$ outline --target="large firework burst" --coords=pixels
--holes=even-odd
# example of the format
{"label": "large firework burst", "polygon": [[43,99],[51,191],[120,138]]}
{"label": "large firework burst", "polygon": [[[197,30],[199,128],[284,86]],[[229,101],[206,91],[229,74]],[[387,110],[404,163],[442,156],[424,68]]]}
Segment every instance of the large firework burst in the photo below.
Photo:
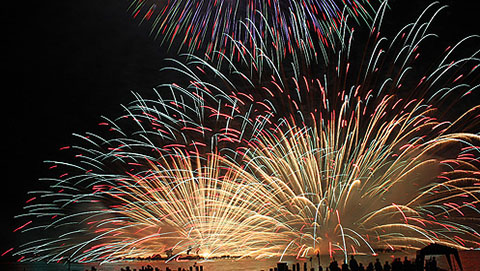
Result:
{"label": "large firework burst", "polygon": [[378,248],[416,248],[433,241],[461,248],[478,247],[479,143],[477,124],[479,106],[474,106],[451,120],[444,111],[451,108],[451,98],[468,97],[477,87],[477,52],[455,60],[458,47],[469,38],[447,51],[445,56],[426,73],[416,72],[421,56],[421,45],[429,39],[428,27],[437,10],[430,7],[413,23],[406,26],[390,41],[378,33],[384,9],[379,11],[361,59],[350,58],[353,40],[352,32],[344,28],[339,31],[344,46],[329,54],[330,60],[325,68],[305,61],[306,56],[293,54],[281,59],[260,42],[250,47],[237,40],[229,56],[221,51],[212,61],[191,55],[187,57],[187,64],[174,60],[171,69],[185,76],[185,81],[159,86],[160,93],[155,99],[137,98],[120,118],[100,123],[108,129],[105,133],[78,135],[85,143],[71,147],[77,157],[71,162],[53,162],[52,168],[59,176],[48,180],[51,184],[48,190],[35,192],[23,217],[31,217],[21,228],[26,234],[36,232],[35,241],[26,244],[16,253],[32,260],[113,261],[128,257],[150,256],[172,248],[177,255],[192,250],[205,257],[228,254],[267,257],[285,255],[308,255],[318,250],[322,253],[339,253],[374,252]]}

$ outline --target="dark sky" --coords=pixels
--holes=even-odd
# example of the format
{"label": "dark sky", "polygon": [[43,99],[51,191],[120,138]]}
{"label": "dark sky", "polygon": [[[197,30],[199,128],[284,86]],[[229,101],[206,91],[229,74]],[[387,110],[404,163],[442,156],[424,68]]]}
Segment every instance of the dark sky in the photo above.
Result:
{"label": "dark sky", "polygon": [[7,43],[7,49],[3,49],[2,62],[2,76],[3,80],[2,97],[3,104],[1,108],[3,140],[1,146],[3,195],[0,199],[2,208],[0,254],[11,247],[15,237],[12,232],[19,222],[12,219],[14,215],[21,213],[23,205],[28,198],[27,191],[40,188],[37,178],[48,176],[44,160],[58,160],[60,156],[59,148],[72,143],[72,132],[96,131],[100,115],[118,116],[121,111],[120,104],[127,104],[132,98],[130,91],[149,90],[156,85],[161,74],[158,70],[163,64],[164,54],[159,42],[148,37],[147,27],[139,27],[127,11],[129,0],[103,0],[55,1],[32,1],[34,4],[10,3],[2,17],[2,26],[8,25],[7,31],[3,32],[2,43]]}
{"label": "dark sky", "polygon": [[[26,191],[39,188],[37,179],[48,175],[43,160],[60,160],[59,148],[72,143],[72,132],[95,131],[101,115],[116,117],[122,112],[119,104],[127,104],[132,98],[130,91],[148,91],[163,79],[159,70],[164,64],[163,60],[167,55],[159,42],[148,36],[148,27],[138,25],[127,10],[129,0],[97,0],[65,1],[55,0],[50,1],[31,1],[27,4],[23,1],[7,1],[14,3],[2,4],[2,45],[7,45],[2,54],[2,128],[3,144],[1,144],[3,193],[0,198],[2,209],[0,254],[11,247],[15,239],[12,230],[20,225],[12,217],[22,212],[22,207],[28,198]],[[470,4],[475,1],[453,1],[439,1],[451,6],[436,22],[432,31],[441,35],[438,45],[444,47],[468,34],[478,34],[478,15]],[[392,0],[394,8],[386,17],[385,26],[397,30],[407,22],[412,21],[430,1]]]}

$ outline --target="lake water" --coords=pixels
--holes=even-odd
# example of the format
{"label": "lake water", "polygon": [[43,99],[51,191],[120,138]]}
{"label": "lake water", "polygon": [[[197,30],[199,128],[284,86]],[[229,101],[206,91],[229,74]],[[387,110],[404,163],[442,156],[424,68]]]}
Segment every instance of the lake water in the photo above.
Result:
{"label": "lake water", "polygon": [[[276,267],[278,259],[259,260],[249,259],[244,259],[240,260],[219,260],[208,262],[196,262],[192,261],[178,262],[147,261],[125,262],[97,265],[99,264],[71,264],[70,271],[80,271],[91,270],[92,265],[99,271],[120,271],[120,269],[129,266],[131,270],[135,269],[139,270],[144,266],[150,265],[164,271],[168,267],[172,270],[177,271],[179,267],[187,269],[195,264],[203,266],[203,271],[267,271],[271,268]],[[5,271],[68,271],[68,266],[64,264],[28,263],[4,263],[0,265],[0,270]],[[465,271],[480,271],[480,251],[464,251],[459,254]],[[383,254],[376,257],[370,256],[355,256],[355,258],[366,266],[370,261],[374,261],[378,257],[383,262],[387,261],[391,262],[393,258],[403,258],[407,256],[411,258],[413,256],[401,253]],[[303,271],[303,263],[307,261],[308,271],[312,266],[318,271],[318,260],[315,256],[311,262],[308,260],[297,260],[294,258],[286,258],[282,260],[290,266],[294,263],[299,262],[302,270]],[[448,269],[447,261],[444,256],[437,256],[436,258],[440,267]],[[320,260],[324,270],[330,261],[329,256],[322,256]],[[337,256],[339,263],[343,262],[343,257]]]}

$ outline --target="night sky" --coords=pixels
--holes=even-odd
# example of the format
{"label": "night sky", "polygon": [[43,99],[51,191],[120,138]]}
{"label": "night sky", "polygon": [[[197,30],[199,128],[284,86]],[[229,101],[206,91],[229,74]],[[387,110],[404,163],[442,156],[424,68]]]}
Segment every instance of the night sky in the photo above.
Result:
{"label": "night sky", "polygon": [[[16,235],[11,232],[20,222],[14,220],[12,216],[22,213],[22,207],[28,198],[27,191],[42,188],[37,179],[48,175],[44,160],[62,160],[60,147],[72,144],[72,133],[95,132],[101,115],[116,117],[123,111],[119,104],[127,104],[133,97],[130,91],[147,92],[165,79],[159,69],[166,64],[163,58],[174,56],[175,52],[166,52],[165,47],[148,35],[149,25],[139,25],[127,10],[129,0],[103,0],[55,1],[33,1],[27,4],[23,1],[8,1],[14,3],[2,4],[2,44],[7,45],[2,54],[2,103],[1,112],[3,144],[1,144],[2,164],[2,212],[0,254],[14,245]],[[469,4],[475,1],[451,1],[441,1],[451,6],[435,22],[431,31],[441,36],[437,43],[438,49],[451,45],[468,34],[479,34],[478,14]],[[431,1],[397,1],[391,1],[394,9],[388,12],[384,24],[387,29],[399,30],[405,23],[413,20]]]}

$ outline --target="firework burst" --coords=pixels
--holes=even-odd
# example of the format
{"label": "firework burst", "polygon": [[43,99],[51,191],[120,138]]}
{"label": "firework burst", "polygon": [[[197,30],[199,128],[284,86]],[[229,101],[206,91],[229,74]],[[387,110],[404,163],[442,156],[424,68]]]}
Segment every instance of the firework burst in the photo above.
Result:
{"label": "firework burst", "polygon": [[371,22],[374,9],[369,1],[357,1],[311,0],[302,2],[277,0],[267,1],[190,1],[176,0],[167,2],[154,0],[143,1],[133,0],[130,7],[134,17],[141,18],[141,22],[151,21],[152,27],[151,34],[162,39],[162,41],[172,44],[176,41],[180,42],[180,47],[187,46],[190,52],[201,51],[209,53],[216,51],[224,51],[232,38],[246,44],[251,43],[252,39],[262,39],[270,33],[278,42],[273,45],[279,51],[287,50],[291,52],[297,50],[315,51],[314,46],[331,47],[336,44],[341,26],[348,16],[353,17],[358,22]]}
{"label": "firework burst", "polygon": [[[288,254],[307,255],[317,249],[324,253],[375,253],[375,249],[418,248],[433,242],[442,243],[461,248],[477,247],[479,238],[474,221],[477,214],[479,174],[477,157],[479,137],[473,134],[439,132],[441,125],[434,117],[434,110],[421,103],[413,104],[397,115],[384,118],[395,104],[395,98],[389,97],[379,104],[370,118],[362,117],[362,104],[359,100],[346,123],[339,117],[338,122],[308,126],[301,124],[290,125],[286,122],[284,127],[257,138],[244,158],[246,169],[270,190],[284,215],[278,219],[296,233],[296,239],[292,239],[288,245]],[[441,157],[440,153],[448,148],[455,149],[456,157]]]}

